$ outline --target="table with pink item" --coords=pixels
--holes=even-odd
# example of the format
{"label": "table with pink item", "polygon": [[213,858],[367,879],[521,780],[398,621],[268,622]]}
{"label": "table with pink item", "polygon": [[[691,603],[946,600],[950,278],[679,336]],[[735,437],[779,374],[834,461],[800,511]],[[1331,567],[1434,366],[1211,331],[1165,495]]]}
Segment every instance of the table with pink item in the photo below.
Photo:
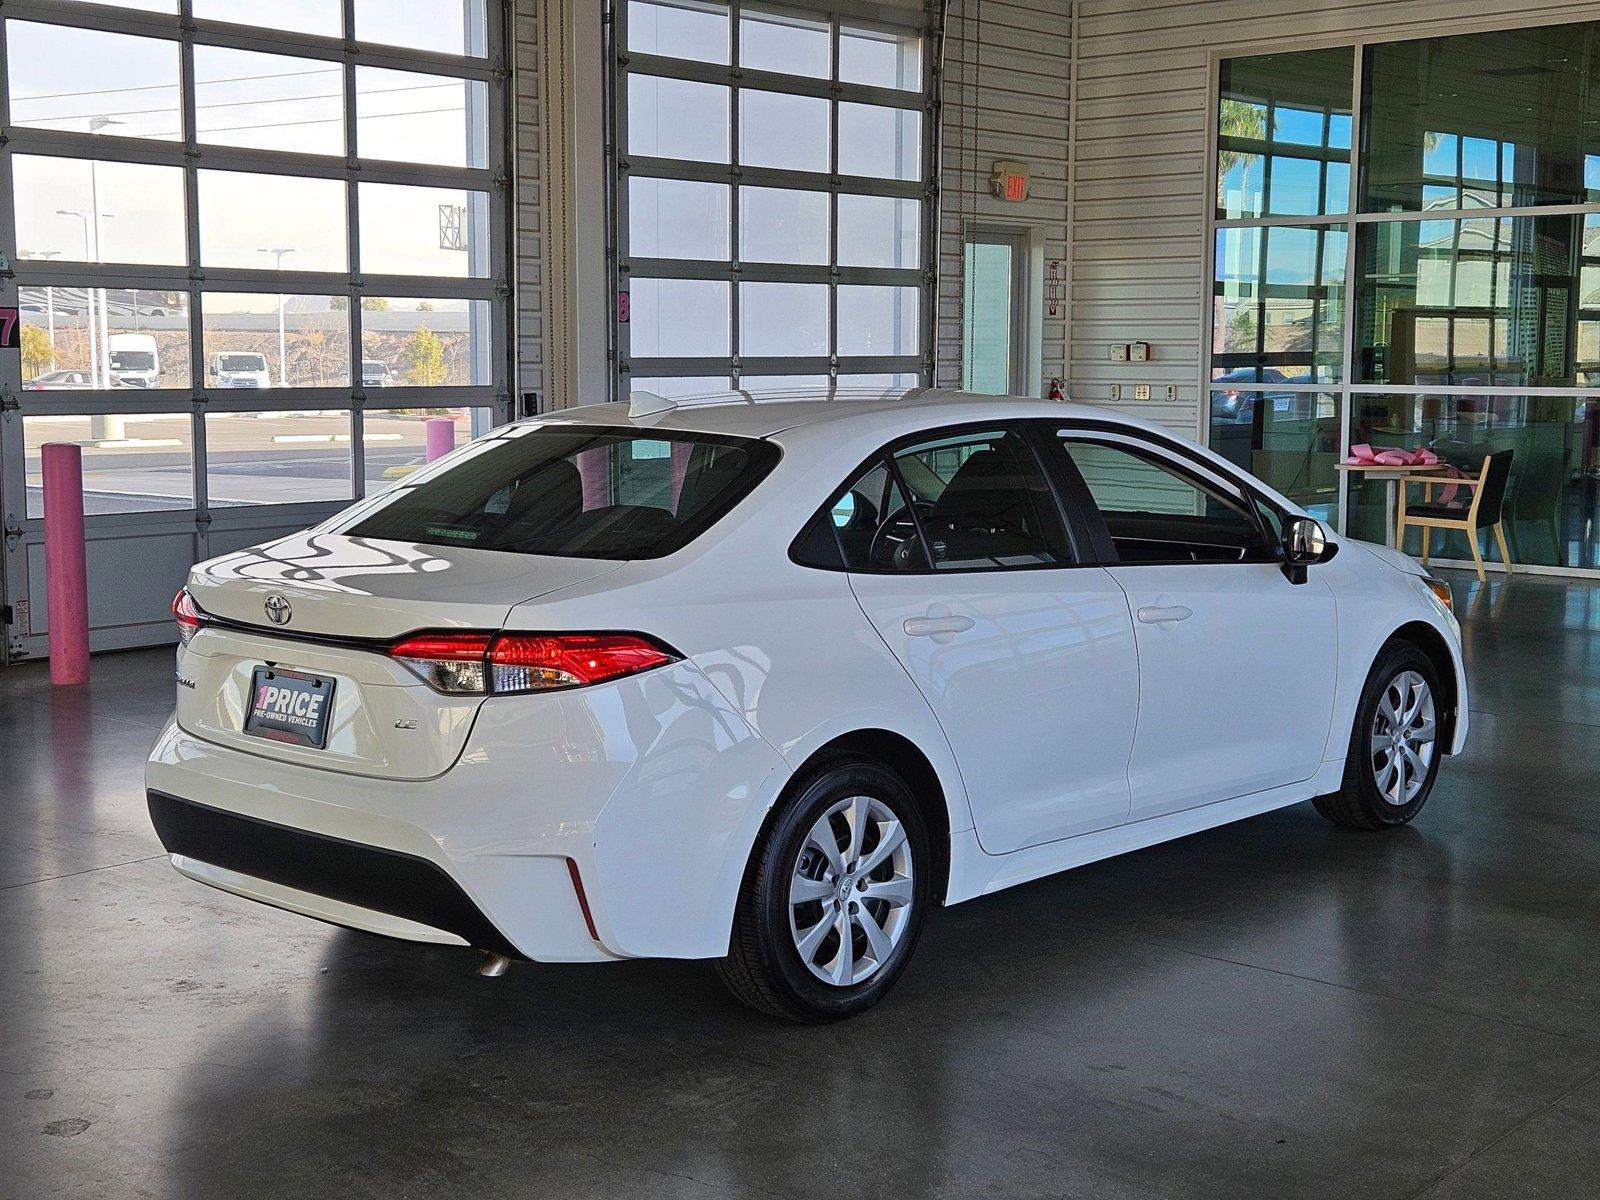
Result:
{"label": "table with pink item", "polygon": [[[1461,472],[1443,461],[1432,451],[1425,448],[1410,450],[1395,448],[1379,448],[1363,443],[1352,446],[1350,457],[1336,465],[1338,470],[1360,474],[1364,478],[1383,480],[1387,483],[1385,511],[1385,544],[1393,546],[1399,500],[1398,481],[1402,478],[1426,474],[1436,474],[1442,477],[1459,476]],[[1448,503],[1448,495],[1440,498]]]}

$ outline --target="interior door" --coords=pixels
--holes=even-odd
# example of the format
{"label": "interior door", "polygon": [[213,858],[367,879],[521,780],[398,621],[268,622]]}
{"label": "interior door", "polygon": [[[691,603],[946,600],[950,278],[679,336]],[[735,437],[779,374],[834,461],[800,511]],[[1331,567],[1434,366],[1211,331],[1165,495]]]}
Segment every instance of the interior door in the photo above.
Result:
{"label": "interior door", "polygon": [[1203,461],[1134,437],[1064,431],[1063,444],[1104,525],[1116,562],[1108,571],[1125,592],[1133,615],[1140,669],[1139,717],[1130,765],[1131,819],[1139,820],[1306,780],[1321,767],[1329,736],[1335,679],[1335,612],[1332,592],[1314,569],[1304,585],[1293,584],[1283,575],[1254,499]]}
{"label": "interior door", "polygon": [[901,450],[869,468],[833,510],[858,603],[929,702],[952,744],[984,850],[997,854],[1122,823],[1129,808],[1127,768],[1137,713],[1137,660],[1129,611],[1122,591],[1105,569],[1082,565],[1030,440],[1017,429],[999,428],[932,438]]}

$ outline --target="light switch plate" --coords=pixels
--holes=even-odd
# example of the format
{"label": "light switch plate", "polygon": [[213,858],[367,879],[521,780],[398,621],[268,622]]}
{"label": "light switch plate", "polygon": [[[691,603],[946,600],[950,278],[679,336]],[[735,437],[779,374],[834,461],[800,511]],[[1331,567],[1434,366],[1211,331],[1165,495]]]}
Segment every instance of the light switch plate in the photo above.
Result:
{"label": "light switch plate", "polygon": [[1178,389],[1176,385],[1167,385],[1165,389],[1166,400],[1169,402],[1176,402],[1178,398]]}
{"label": "light switch plate", "polygon": [[1119,401],[1122,397],[1122,385],[1112,384],[1110,387],[1110,399],[1114,401]]}
{"label": "light switch plate", "polygon": [[1149,400],[1151,397],[1151,386],[1147,384],[1137,384],[1134,389],[1134,398],[1137,400]]}

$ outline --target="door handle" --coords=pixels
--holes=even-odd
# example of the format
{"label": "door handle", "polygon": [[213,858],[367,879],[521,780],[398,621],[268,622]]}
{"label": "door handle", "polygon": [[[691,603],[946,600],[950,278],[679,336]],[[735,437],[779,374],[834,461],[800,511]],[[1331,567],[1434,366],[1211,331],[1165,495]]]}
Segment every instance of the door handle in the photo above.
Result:
{"label": "door handle", "polygon": [[904,634],[911,637],[952,635],[970,630],[976,624],[971,617],[960,615],[943,615],[907,618],[903,623]]}
{"label": "door handle", "polygon": [[1194,614],[1191,608],[1176,603],[1170,594],[1160,593],[1155,596],[1153,605],[1140,607],[1135,614],[1140,623],[1162,625],[1186,620]]}
{"label": "door handle", "polygon": [[1191,608],[1180,605],[1159,605],[1142,607],[1137,610],[1138,619],[1141,623],[1161,625],[1185,620],[1194,615]]}

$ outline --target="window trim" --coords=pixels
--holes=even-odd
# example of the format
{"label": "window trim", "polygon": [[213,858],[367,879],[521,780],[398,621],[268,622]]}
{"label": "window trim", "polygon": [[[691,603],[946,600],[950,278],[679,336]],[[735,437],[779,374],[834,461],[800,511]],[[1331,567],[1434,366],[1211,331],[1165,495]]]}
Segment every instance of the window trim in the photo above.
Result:
{"label": "window trim", "polygon": [[[1080,569],[1104,566],[1089,523],[1083,520],[1077,505],[1062,488],[1063,480],[1036,419],[1012,417],[980,422],[967,421],[955,425],[937,426],[901,435],[878,447],[849,471],[818,508],[809,513],[788,546],[788,559],[797,566],[852,575],[902,577],[949,576]],[[1034,455],[1066,535],[1073,558],[1070,562],[1021,564],[1009,566],[941,567],[934,565],[914,570],[856,569],[844,564],[842,546],[839,551],[839,566],[803,559],[803,545],[814,524],[821,519],[833,530],[828,514],[849,489],[851,483],[880,461],[907,497],[916,495],[905,483],[894,460],[898,452],[918,442],[998,430],[1019,433]]]}
{"label": "window trim", "polygon": [[[1108,567],[1254,565],[1283,563],[1285,552],[1263,521],[1258,505],[1267,505],[1287,520],[1291,515],[1256,487],[1185,449],[1178,441],[1111,421],[1040,421],[1049,432],[1052,449],[1051,459],[1066,479],[1064,486],[1081,510],[1090,527],[1101,565]],[[1192,559],[1169,559],[1124,563],[1116,550],[1106,519],[1065,445],[1073,439],[1126,448],[1137,457],[1147,457],[1201,488],[1229,492],[1241,504],[1267,551],[1266,556],[1248,556],[1234,562],[1211,562]]]}

